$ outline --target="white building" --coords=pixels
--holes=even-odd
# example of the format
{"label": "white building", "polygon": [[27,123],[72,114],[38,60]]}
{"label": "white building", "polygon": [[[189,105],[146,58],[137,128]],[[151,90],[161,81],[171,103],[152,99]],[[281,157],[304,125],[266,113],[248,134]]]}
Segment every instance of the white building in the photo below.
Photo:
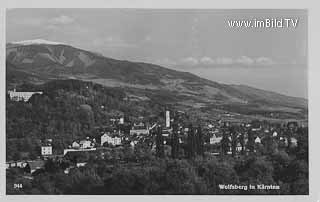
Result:
{"label": "white building", "polygon": [[139,142],[135,140],[133,141],[132,142],[131,140],[130,145],[133,147]]}
{"label": "white building", "polygon": [[273,137],[277,137],[278,135],[278,134],[275,130],[273,133]]}
{"label": "white building", "polygon": [[46,145],[48,146],[41,146],[41,155],[44,156],[52,155],[52,146],[50,145]]}
{"label": "white building", "polygon": [[103,144],[107,142],[107,143],[115,146],[116,145],[120,145],[121,143],[121,138],[117,137],[111,137],[111,135],[106,133],[102,135],[101,138],[101,146],[103,146]]}
{"label": "white building", "polygon": [[291,138],[291,145],[294,147],[296,147],[298,142],[296,138],[292,137]]}
{"label": "white building", "polygon": [[79,144],[80,144],[80,148],[82,149],[91,148],[92,146],[91,145],[91,141],[89,140],[81,140]]}
{"label": "white building", "polygon": [[130,135],[135,135],[133,134],[140,135],[149,135],[149,129],[145,127],[143,123],[139,123],[141,124],[135,125],[133,127],[130,131]]}
{"label": "white building", "polygon": [[11,100],[16,101],[23,101],[27,102],[30,98],[32,95],[37,94],[42,94],[43,92],[17,92],[15,88],[13,91],[8,91],[9,96]]}
{"label": "white building", "polygon": [[257,144],[261,143],[261,138],[257,136],[255,139],[255,143],[257,143]]}
{"label": "white building", "polygon": [[260,131],[261,130],[261,126],[258,128],[253,128],[250,130],[255,131]]}
{"label": "white building", "polygon": [[[296,147],[298,142],[296,138],[292,137],[290,137],[291,145],[291,147]],[[280,140],[284,140],[285,145],[288,146],[288,140],[285,136],[285,138],[280,137]]]}
{"label": "white building", "polygon": [[82,167],[86,165],[88,163],[84,162],[80,162],[75,165],[78,167]]}
{"label": "white building", "polygon": [[44,168],[45,164],[45,161],[41,160],[36,160],[34,161],[30,161],[26,164],[26,168],[31,174],[37,170],[40,169]]}
{"label": "white building", "polygon": [[222,138],[223,137],[216,137],[216,136],[214,133],[212,137],[210,137],[210,144],[216,144],[221,142]]}
{"label": "white building", "polygon": [[80,144],[78,142],[74,141],[72,144],[72,148],[80,148]]}
{"label": "white building", "polygon": [[166,127],[169,128],[170,128],[170,111],[168,110],[167,109],[165,113]]}
{"label": "white building", "polygon": [[241,150],[242,152],[242,145],[238,142],[236,146],[236,151],[240,152]]}
{"label": "white building", "polygon": [[122,116],[119,120],[119,124],[124,124],[124,118]]}

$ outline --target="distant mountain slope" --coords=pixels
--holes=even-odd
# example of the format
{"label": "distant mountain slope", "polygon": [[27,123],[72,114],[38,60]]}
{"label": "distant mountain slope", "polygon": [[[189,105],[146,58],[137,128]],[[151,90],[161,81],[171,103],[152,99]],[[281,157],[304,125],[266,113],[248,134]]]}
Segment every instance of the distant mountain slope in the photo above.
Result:
{"label": "distant mountain slope", "polygon": [[252,100],[256,100],[260,102],[266,101],[270,102],[274,104],[282,105],[284,103],[288,106],[295,107],[299,106],[303,108],[303,107],[307,108],[308,102],[306,99],[288,96],[277,93],[259,89],[244,85],[231,85],[231,87],[235,89],[240,93],[247,96],[247,97],[251,97]]}
{"label": "distant mountain slope", "polygon": [[144,90],[157,90],[173,92],[181,98],[178,104],[193,106],[228,105],[238,105],[258,108],[279,109],[291,111],[301,111],[305,112],[307,108],[307,99],[291,97],[242,85],[227,85],[204,79],[190,73],[177,71],[156,65],[152,64],[117,60],[105,57],[95,53],[55,42],[53,43],[45,43],[45,41],[38,40],[39,43],[11,43],[7,44],[6,52],[7,68],[7,79],[8,85],[13,82],[11,78],[15,78],[15,82],[19,81],[16,77],[21,76],[21,80],[32,82],[43,82],[54,79],[76,79],[98,83],[105,86],[116,87],[122,86],[128,88]]}

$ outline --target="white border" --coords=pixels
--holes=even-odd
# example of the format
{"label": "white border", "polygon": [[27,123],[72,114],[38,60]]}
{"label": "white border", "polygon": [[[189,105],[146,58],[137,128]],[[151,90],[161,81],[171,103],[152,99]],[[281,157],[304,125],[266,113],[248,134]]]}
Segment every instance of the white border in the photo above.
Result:
{"label": "white border", "polygon": [[[247,202],[254,201],[311,201],[315,202],[320,200],[319,161],[318,155],[319,153],[319,133],[317,115],[320,114],[318,103],[320,103],[320,95],[317,86],[320,86],[319,78],[320,68],[318,59],[319,57],[319,40],[320,36],[319,29],[320,19],[317,1],[297,1],[295,2],[287,0],[283,1],[275,0],[255,1],[257,0],[245,0],[241,1],[237,0],[232,1],[228,0],[217,2],[210,0],[150,0],[92,0],[88,1],[72,0],[1,0],[0,21],[0,42],[1,48],[0,59],[0,63],[3,68],[0,69],[1,78],[1,91],[2,95],[1,104],[1,120],[0,124],[2,141],[0,141],[1,157],[1,163],[0,200],[5,199],[5,201],[39,201],[43,200],[50,201],[60,200],[73,201],[111,200],[136,201],[148,201],[153,200],[157,201],[168,200],[182,200],[186,201],[197,200],[232,201],[243,201]],[[308,82],[309,110],[309,143],[310,174],[309,178],[310,188],[310,196],[211,196],[84,196],[5,196],[5,143],[5,62],[5,8],[104,8],[204,8],[246,8],[261,9],[276,8],[289,9],[293,8],[300,9],[308,9],[309,17],[309,28],[308,32],[309,50],[309,78]]]}

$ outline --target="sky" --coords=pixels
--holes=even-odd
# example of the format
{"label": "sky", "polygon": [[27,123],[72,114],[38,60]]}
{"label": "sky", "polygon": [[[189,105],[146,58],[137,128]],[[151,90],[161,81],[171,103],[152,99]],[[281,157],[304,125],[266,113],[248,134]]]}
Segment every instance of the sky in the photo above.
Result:
{"label": "sky", "polygon": [[[190,72],[211,80],[229,84],[243,84],[292,96],[307,98],[307,70],[308,66],[307,35],[307,10],[211,10],[139,9],[9,9],[6,15],[6,42],[36,39],[42,39],[70,44],[76,47],[100,53],[107,57],[118,59],[153,63],[177,70]],[[237,28],[229,26],[228,20],[266,20],[287,19],[298,20],[296,28],[291,23],[289,27],[279,28]]]}

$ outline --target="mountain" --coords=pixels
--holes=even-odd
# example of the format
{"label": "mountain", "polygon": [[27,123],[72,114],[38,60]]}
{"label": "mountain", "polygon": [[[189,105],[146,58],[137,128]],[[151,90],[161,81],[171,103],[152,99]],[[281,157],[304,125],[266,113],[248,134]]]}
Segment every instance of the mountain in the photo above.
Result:
{"label": "mountain", "polygon": [[291,97],[242,85],[227,85],[204,79],[190,73],[177,71],[160,66],[152,64],[119,60],[105,57],[99,54],[77,48],[58,42],[50,42],[43,40],[32,40],[27,41],[8,43],[6,49],[7,88],[11,88],[24,82],[37,83],[43,83],[50,80],[61,79],[76,79],[85,81],[89,81],[111,87],[122,87],[128,89],[128,94],[142,100],[147,99],[151,96],[157,96],[162,95],[161,99],[167,100],[167,104],[173,104],[182,109],[200,109],[218,113],[227,111],[250,116],[257,115],[264,116],[270,116],[274,118],[274,114],[282,114],[276,117],[293,118],[297,116],[303,119],[307,117],[307,100],[302,98]]}

